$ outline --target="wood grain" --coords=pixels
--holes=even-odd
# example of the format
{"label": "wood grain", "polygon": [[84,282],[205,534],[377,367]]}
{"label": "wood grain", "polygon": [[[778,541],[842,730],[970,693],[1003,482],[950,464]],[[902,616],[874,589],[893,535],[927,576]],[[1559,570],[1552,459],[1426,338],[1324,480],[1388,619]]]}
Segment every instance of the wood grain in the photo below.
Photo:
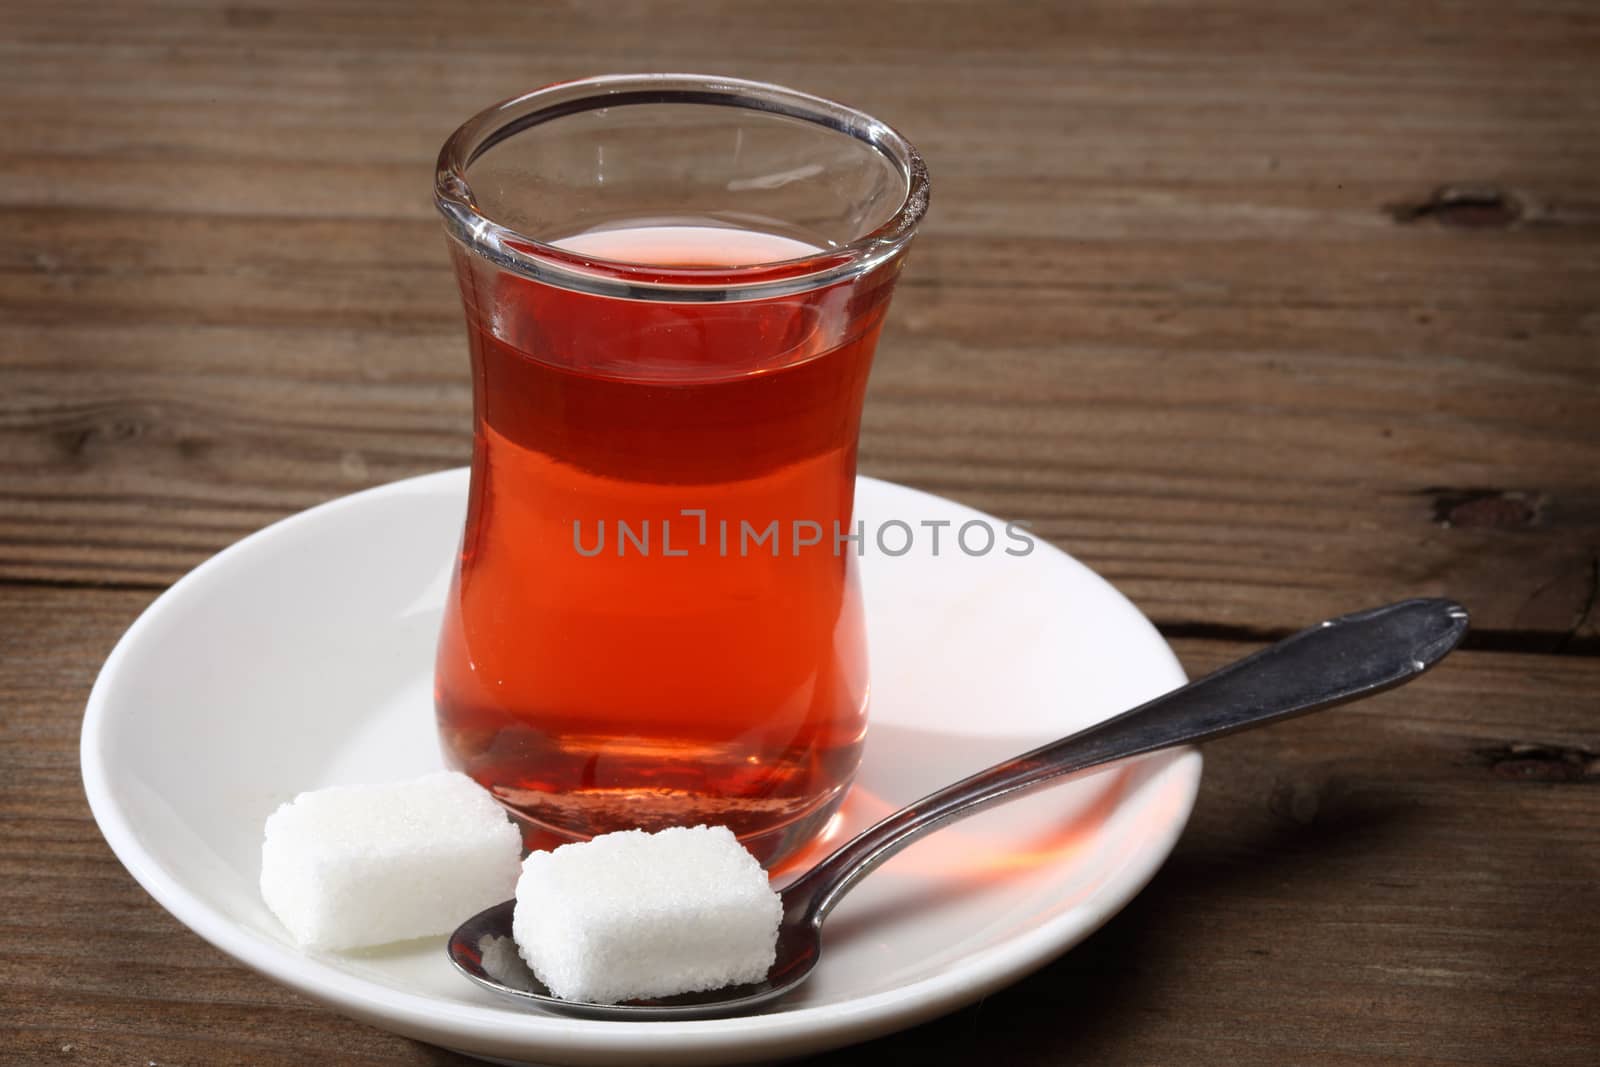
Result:
{"label": "wood grain", "polygon": [[458,1058],[340,1019],[238,968],[175,924],[119,869],[89,820],[76,775],[76,728],[89,683],[117,635],[158,590],[215,551],[282,515],[366,486],[467,461],[470,403],[460,316],[429,194],[433,154],[453,126],[488,102],[558,79],[616,70],[710,70],[791,84],[855,103],[900,127],[928,156],[935,196],[880,347],[862,439],[862,469],[1023,520],[1109,577],[1171,633],[1192,672],[1314,618],[1406,594],[1450,593],[1474,609],[1475,647],[1417,685],[1356,708],[1214,745],[1198,811],[1172,862],[1120,918],[1054,966],[974,1009],[818,1062],[1571,1063],[1600,1056],[1594,1013],[1600,740],[1600,14],[1585,2],[1368,4],[1120,2],[972,5],[955,0],[563,4],[152,0],[115,5],[62,0],[0,6],[0,836],[0,1063],[456,1063]]}

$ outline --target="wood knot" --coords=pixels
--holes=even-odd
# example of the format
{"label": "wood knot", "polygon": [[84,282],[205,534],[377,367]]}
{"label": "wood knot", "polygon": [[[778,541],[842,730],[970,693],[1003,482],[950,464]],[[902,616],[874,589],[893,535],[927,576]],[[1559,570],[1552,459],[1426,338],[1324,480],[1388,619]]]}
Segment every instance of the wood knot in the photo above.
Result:
{"label": "wood knot", "polygon": [[1475,754],[1497,778],[1520,781],[1559,782],[1600,781],[1600,754],[1579,747],[1524,743],[1512,743],[1507,745],[1476,749]]}
{"label": "wood knot", "polygon": [[58,448],[65,458],[74,462],[86,460],[104,444],[132,441],[144,436],[148,428],[144,422],[133,416],[98,419],[87,425],[66,426],[52,433]]}
{"label": "wood knot", "polygon": [[1309,825],[1316,821],[1321,807],[1320,789],[1311,782],[1302,779],[1278,784],[1268,802],[1269,810],[1279,817],[1303,826]]}
{"label": "wood knot", "polygon": [[1448,185],[1437,188],[1427,199],[1420,202],[1386,205],[1385,210],[1396,223],[1409,224],[1430,219],[1444,226],[1473,229],[1510,227],[1524,216],[1524,206],[1518,198],[1505,190],[1484,186]]}
{"label": "wood knot", "polygon": [[1434,523],[1447,528],[1521,529],[1538,525],[1546,502],[1543,494],[1531,491],[1478,488],[1456,488],[1432,487],[1422,491],[1432,499]]}

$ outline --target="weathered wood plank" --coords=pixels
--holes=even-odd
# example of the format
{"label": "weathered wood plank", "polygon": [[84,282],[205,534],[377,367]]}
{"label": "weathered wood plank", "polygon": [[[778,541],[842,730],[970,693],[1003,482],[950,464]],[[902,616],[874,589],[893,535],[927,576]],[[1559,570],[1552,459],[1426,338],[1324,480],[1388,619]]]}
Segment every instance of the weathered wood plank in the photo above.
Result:
{"label": "weathered wood plank", "polygon": [[[882,346],[863,435],[863,468],[1024,520],[1104,573],[1161,620],[1283,628],[1363,602],[1415,592],[1448,592],[1467,601],[1484,629],[1591,635],[1600,517],[1600,392],[1590,337],[1555,325],[1531,344],[1488,332],[1438,350],[1411,313],[1322,310],[1319,314],[1249,313],[1171,303],[1148,306],[1046,290],[1009,294],[1002,311],[985,291],[940,283],[934,255],[920,255]],[[374,310],[332,325],[314,308],[352,299],[331,276],[281,271],[282,287],[241,277],[228,293],[199,295],[150,272],[140,299],[39,332],[28,323],[0,328],[8,382],[0,428],[8,503],[0,522],[0,572],[34,580],[167,582],[215,550],[288,511],[370,484],[466,461],[470,403],[451,283],[442,269],[349,272],[373,296]],[[387,302],[397,316],[426,316],[420,323],[386,321],[376,307]],[[224,286],[211,274],[192,274],[192,287]],[[1406,325],[1384,338],[1381,324],[1401,313]],[[1497,325],[1531,320],[1540,313],[1507,312]],[[271,307],[244,309],[244,294],[259,294]]]}

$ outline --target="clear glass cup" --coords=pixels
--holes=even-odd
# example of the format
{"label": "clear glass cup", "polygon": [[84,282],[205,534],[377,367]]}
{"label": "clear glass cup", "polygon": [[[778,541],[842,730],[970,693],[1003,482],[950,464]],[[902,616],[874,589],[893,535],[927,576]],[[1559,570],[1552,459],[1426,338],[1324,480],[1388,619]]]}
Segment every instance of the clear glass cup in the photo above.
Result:
{"label": "clear glass cup", "polygon": [[859,422],[870,362],[903,256],[928,203],[926,170],[912,146],[882,122],[830,101],[766,84],[695,75],[626,75],[557,84],[500,104],[467,121],[442,148],[435,193],[449,236],[470,336],[475,428],[468,516],[437,653],[436,712],[446,759],[491,790],[522,824],[530,848],[635,827],[726,824],[769,865],[806,843],[839,805],[859,762],[869,691],[852,510]]}

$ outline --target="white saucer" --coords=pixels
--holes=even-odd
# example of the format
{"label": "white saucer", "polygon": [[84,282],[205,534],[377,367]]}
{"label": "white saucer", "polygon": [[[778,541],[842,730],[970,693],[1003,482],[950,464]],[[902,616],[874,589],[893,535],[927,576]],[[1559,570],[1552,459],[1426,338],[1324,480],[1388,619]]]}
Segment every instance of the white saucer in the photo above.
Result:
{"label": "white saucer", "polygon": [[[334,1009],[408,1036],[503,1062],[714,1064],[803,1055],[901,1029],[973,1001],[1048,962],[1106,921],[1143,887],[1174,846],[1194,802],[1202,762],[1194,750],[1165,753],[993,809],[928,837],[864,881],[827,922],[823,963],[800,992],[763,1015],[721,1020],[639,1023],[580,1020],[510,1009],[452,972],[439,937],[355,956],[307,955],[295,948],[258,897],[259,841],[264,817],[296,792],[333,784],[393,780],[440,767],[430,706],[433,640],[463,519],[467,472],[459,469],[411,479],[334,501],[260,531],[200,566],[154,602],[116,646],[94,686],[84,721],[81,756],[87,796],[107,841],[132,874],[171,913],[225,953]],[[1040,542],[1030,555],[963,555],[948,538],[962,522],[988,517],[943,499],[872,479],[860,480],[857,509],[870,531],[886,520],[951,520],[937,558],[924,536],[906,556],[886,557],[869,545],[862,562],[871,643],[872,723],[860,779],[830,833],[834,844],[898,806],[982,767],[1130,707],[1183,682],[1183,672],[1163,640],[1132,605],[1088,568]]]}

